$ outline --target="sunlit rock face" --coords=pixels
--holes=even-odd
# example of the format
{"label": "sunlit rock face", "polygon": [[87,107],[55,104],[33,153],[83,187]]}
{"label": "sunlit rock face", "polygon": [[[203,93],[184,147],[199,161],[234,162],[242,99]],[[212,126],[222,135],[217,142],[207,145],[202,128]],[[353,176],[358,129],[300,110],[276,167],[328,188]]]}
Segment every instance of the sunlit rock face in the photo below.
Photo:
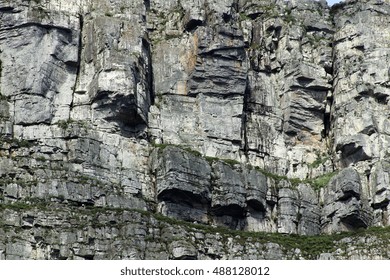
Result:
{"label": "sunlit rock face", "polygon": [[[167,1],[83,0],[12,1],[0,0],[0,216],[0,259],[139,259],[314,258],[326,259],[387,258],[390,250],[381,244],[383,235],[334,241],[339,250],[307,251],[303,247],[291,248],[280,240],[256,239],[256,235],[236,235],[243,232],[278,233],[282,236],[298,235],[307,236],[369,230],[374,226],[389,226],[390,165],[388,161],[390,127],[388,106],[390,91],[389,2],[377,0],[349,0],[329,8],[325,1],[240,0],[208,1],[171,0]],[[345,253],[341,249],[352,244],[357,245]],[[360,245],[369,242],[369,249],[362,250]]]}

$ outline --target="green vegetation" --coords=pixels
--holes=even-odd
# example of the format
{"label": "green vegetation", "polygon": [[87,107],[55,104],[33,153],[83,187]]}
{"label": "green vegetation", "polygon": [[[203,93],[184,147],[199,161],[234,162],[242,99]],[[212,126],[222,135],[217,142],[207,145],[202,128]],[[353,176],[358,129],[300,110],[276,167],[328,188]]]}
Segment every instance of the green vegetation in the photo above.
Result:
{"label": "green vegetation", "polygon": [[312,168],[316,168],[320,166],[330,159],[330,156],[329,155],[323,154],[324,155],[317,154],[317,158],[316,159],[313,163],[309,164],[309,167]]}
{"label": "green vegetation", "polygon": [[47,159],[43,156],[39,156],[35,158],[37,161],[45,162],[46,160]]}
{"label": "green vegetation", "polygon": [[234,166],[232,165],[240,164],[240,162],[236,160],[230,159],[219,159],[222,161],[228,164],[229,165]]}
{"label": "green vegetation", "polygon": [[0,204],[0,210],[8,209],[17,211],[20,210],[26,210],[30,209],[29,205],[25,203],[17,202],[13,203],[9,203],[5,204],[5,203]]}
{"label": "green vegetation", "polygon": [[48,210],[47,206],[49,205],[48,201],[42,199],[36,198],[29,198],[31,199],[26,199],[18,201],[8,203],[4,203],[0,204],[0,210],[2,211],[6,209],[8,209],[16,211],[22,211],[35,209],[44,210],[42,211]]}
{"label": "green vegetation", "polygon": [[166,34],[165,37],[166,40],[169,40],[177,38],[181,38],[183,36],[179,33],[177,34]]}
{"label": "green vegetation", "polygon": [[309,182],[314,189],[318,190],[321,188],[325,187],[334,176],[337,175],[338,172],[331,172],[326,174],[325,174],[318,177],[310,180],[310,182]]}
{"label": "green vegetation", "polygon": [[269,178],[271,178],[275,180],[277,182],[284,180],[288,180],[287,181],[290,179],[286,176],[278,175],[267,171],[256,166],[255,168],[254,166],[255,169],[259,171],[264,175]]}
{"label": "green vegetation", "polygon": [[193,150],[187,147],[186,147],[182,148],[182,149],[190,153],[195,156],[199,157],[203,156],[202,155],[199,151]]}
{"label": "green vegetation", "polygon": [[174,144],[164,144],[166,143],[160,144],[152,143],[152,146],[159,149],[163,150],[167,147],[176,147],[189,153],[190,153],[195,156],[200,157],[203,155],[198,151],[192,149],[188,147],[183,146]]}
{"label": "green vegetation", "polygon": [[168,144],[162,143],[163,144],[152,143],[152,146],[156,148],[158,148],[162,150],[164,150],[166,147],[171,146],[177,146],[172,144]]}
{"label": "green vegetation", "polygon": [[13,183],[14,183],[22,187],[28,187],[35,186],[39,183],[38,182],[37,180],[31,180],[23,179],[17,178],[19,179],[11,178],[0,178],[0,185],[7,185]]}
{"label": "green vegetation", "polygon": [[68,119],[66,120],[60,120],[55,123],[57,126],[64,130],[66,130],[70,125],[75,124],[84,128],[87,128],[87,122],[82,120],[78,120]]}
{"label": "green vegetation", "polygon": [[[299,184],[303,183],[308,184],[314,188],[312,189],[318,190],[324,187],[328,184],[332,177],[338,173],[336,172],[330,172],[319,176],[315,178],[308,179],[290,178],[286,176],[275,174],[267,171],[256,166],[247,165],[248,168],[253,168],[257,170],[267,177],[275,180],[277,186],[282,181],[286,181],[290,183],[293,188],[296,188]],[[155,144],[154,142],[153,146],[162,150],[170,146],[177,147],[194,155],[198,157],[202,157],[202,154],[199,152],[183,146],[171,144]],[[239,164],[241,164],[238,160],[228,159],[214,157],[204,156],[205,159],[211,164],[217,161],[220,161],[232,166]],[[322,156],[318,155],[316,161],[312,163],[309,167],[313,168],[317,167],[326,162],[329,158],[329,156]]]}
{"label": "green vegetation", "polygon": [[[71,215],[68,219],[71,226],[77,229],[83,229],[87,227],[91,227],[95,228],[108,226],[113,227],[119,227],[128,226],[128,223],[123,223],[119,217],[123,217],[124,213],[138,213],[137,222],[150,222],[162,229],[174,226],[175,231],[179,231],[187,232],[189,236],[197,232],[203,234],[218,235],[224,240],[231,239],[233,243],[240,244],[249,244],[259,243],[261,244],[272,243],[280,245],[282,250],[286,253],[292,252],[296,249],[300,249],[303,257],[307,259],[315,259],[322,253],[327,252],[331,253],[336,251],[340,246],[345,251],[348,245],[352,241],[344,242],[340,242],[343,238],[348,238],[356,240],[366,236],[374,236],[384,242],[388,242],[390,235],[390,227],[385,228],[377,227],[370,228],[365,230],[363,228],[353,232],[347,232],[329,235],[305,236],[275,233],[253,232],[248,232],[229,229],[225,227],[214,227],[203,224],[196,224],[171,218],[158,214],[138,209],[128,209],[109,207],[97,207],[89,205],[82,208],[68,205],[64,208],[58,203],[58,199],[64,200],[60,198],[49,197],[45,199],[32,198],[11,203],[10,202],[0,204],[0,211],[9,210],[20,212],[30,211],[31,210],[43,212],[56,212]],[[155,239],[149,235],[145,235],[145,241],[151,242]],[[108,219],[99,219],[99,215],[105,215],[111,217]],[[172,236],[172,240],[161,240],[157,242],[170,242],[178,236]],[[21,228],[15,228],[15,231],[21,231]],[[198,239],[197,244],[202,241]],[[110,223],[115,220],[114,224]]]}
{"label": "green vegetation", "polygon": [[147,215],[154,218],[162,223],[184,227],[186,232],[193,232],[200,231],[205,234],[210,234],[214,235],[218,234],[222,235],[224,239],[233,238],[234,242],[242,244],[259,242],[260,243],[275,243],[280,245],[284,251],[291,251],[295,249],[300,249],[303,256],[308,259],[317,258],[321,253],[328,252],[333,252],[337,250],[339,245],[336,243],[344,238],[358,238],[364,236],[374,235],[387,241],[390,237],[390,227],[384,228],[376,227],[365,230],[361,229],[353,232],[347,232],[329,235],[322,234],[315,236],[306,236],[275,233],[252,232],[233,230],[223,227],[214,227],[202,224],[195,224],[170,218],[159,214],[152,214],[148,211],[147,213],[136,210],[143,215]]}
{"label": "green vegetation", "polygon": [[211,164],[217,161],[221,161],[231,166],[238,164],[240,164],[240,162],[236,160],[232,159],[228,159],[213,157],[205,156],[204,158]]}
{"label": "green vegetation", "polygon": [[30,148],[35,145],[34,144],[33,141],[28,140],[24,139],[10,138],[2,136],[0,136],[0,144],[5,143],[7,143],[14,147],[23,148]]}
{"label": "green vegetation", "polygon": [[252,50],[261,50],[261,45],[259,43],[253,42],[252,42],[249,48]]}
{"label": "green vegetation", "polygon": [[56,123],[58,127],[59,127],[64,130],[66,130],[69,126],[71,124],[74,122],[72,119],[67,119],[69,120],[61,120]]}
{"label": "green vegetation", "polygon": [[318,47],[322,44],[323,44],[327,43],[327,39],[323,35],[315,34],[308,34],[306,35],[311,45],[316,48],[317,47]]}
{"label": "green vegetation", "polygon": [[317,10],[318,13],[322,18],[323,14],[323,9],[320,7],[318,7]]}
{"label": "green vegetation", "polygon": [[205,158],[210,164],[216,161],[221,160],[219,158],[215,157],[205,156]]}
{"label": "green vegetation", "polygon": [[8,101],[11,99],[7,96],[5,96],[0,93],[0,101]]}
{"label": "green vegetation", "polygon": [[15,142],[17,146],[22,147],[29,148],[33,146],[33,143],[31,141],[24,139],[14,139],[14,144]]}
{"label": "green vegetation", "polygon": [[251,19],[245,12],[241,12],[240,11],[239,16],[240,21],[242,21],[251,20]]}
{"label": "green vegetation", "polygon": [[181,20],[184,17],[185,13],[185,11],[183,7],[181,5],[179,0],[179,4],[172,9],[171,12],[173,14],[178,14]]}
{"label": "green vegetation", "polygon": [[179,4],[173,8],[174,9],[164,11],[160,11],[153,9],[153,8],[149,10],[150,13],[155,15],[155,16],[158,20],[158,34],[165,34],[165,36],[164,37],[160,36],[157,38],[156,37],[152,38],[152,42],[154,46],[164,40],[163,39],[167,40],[175,38],[178,38],[182,36],[182,34],[166,34],[166,25],[168,22],[172,22],[176,25],[178,25],[180,21],[184,18],[185,14],[185,12],[179,1]]}
{"label": "green vegetation", "polygon": [[[0,102],[3,101],[8,101],[8,98],[7,97],[2,95],[0,90]],[[0,86],[1,84],[1,78],[0,80]]]}
{"label": "green vegetation", "polygon": [[290,9],[286,9],[284,15],[285,20],[287,23],[291,23],[292,24],[296,22],[296,20],[292,14],[292,10]]}
{"label": "green vegetation", "polygon": [[277,17],[278,15],[278,8],[276,4],[271,4],[264,6],[261,8],[265,11],[265,15],[268,17]]}
{"label": "green vegetation", "polygon": [[310,179],[288,178],[287,176],[283,176],[271,173],[256,167],[256,169],[263,173],[266,177],[274,179],[277,183],[283,180],[290,182],[292,187],[294,188],[298,186],[299,184],[303,183],[308,184],[316,190],[318,190],[321,188],[325,187],[329,182],[337,173],[338,172],[332,172],[321,175],[315,178]]}

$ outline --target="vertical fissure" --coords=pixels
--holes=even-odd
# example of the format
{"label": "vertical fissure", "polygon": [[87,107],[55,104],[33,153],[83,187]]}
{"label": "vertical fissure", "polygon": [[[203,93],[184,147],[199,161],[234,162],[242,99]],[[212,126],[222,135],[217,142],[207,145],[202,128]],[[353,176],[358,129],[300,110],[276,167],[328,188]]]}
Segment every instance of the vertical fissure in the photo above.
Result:
{"label": "vertical fissure", "polygon": [[70,110],[72,110],[73,106],[75,92],[76,92],[79,81],[81,68],[82,49],[83,47],[83,35],[84,19],[83,15],[80,12],[79,14],[79,23],[80,29],[78,41],[78,46],[77,63],[76,76],[72,95],[73,93],[72,100],[70,106]]}
{"label": "vertical fissure", "polygon": [[152,54],[151,47],[150,43],[148,39],[143,38],[142,41],[142,45],[145,52],[145,54],[147,58],[146,71],[147,87],[149,92],[149,96],[151,105],[154,105],[155,99],[154,86],[153,71]]}
{"label": "vertical fissure", "polygon": [[150,9],[150,0],[144,0],[144,5],[146,9],[146,11],[149,11]]}
{"label": "vertical fissure", "polygon": [[243,139],[243,143],[242,148],[245,154],[247,154],[249,148],[248,147],[247,131],[248,113],[249,113],[248,108],[250,106],[248,106],[250,95],[249,80],[247,76],[245,91],[244,90],[243,107],[242,119],[241,130],[241,138]]}

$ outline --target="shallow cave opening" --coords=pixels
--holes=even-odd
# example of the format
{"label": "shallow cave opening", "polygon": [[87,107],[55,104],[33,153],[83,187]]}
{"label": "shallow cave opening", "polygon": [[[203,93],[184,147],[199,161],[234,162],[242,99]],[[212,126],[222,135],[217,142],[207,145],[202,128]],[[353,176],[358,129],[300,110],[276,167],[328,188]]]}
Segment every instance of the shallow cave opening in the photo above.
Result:
{"label": "shallow cave opening", "polygon": [[198,204],[202,205],[206,205],[210,204],[206,197],[192,193],[192,192],[176,189],[172,189],[170,190],[166,190],[162,192],[158,195],[158,200],[160,201],[164,201],[182,205],[192,208]]}
{"label": "shallow cave opening", "polygon": [[225,23],[229,23],[231,21],[232,17],[232,15],[231,14],[223,13],[222,17]]}
{"label": "shallow cave opening", "polygon": [[248,207],[252,209],[257,212],[265,212],[266,210],[263,204],[259,201],[255,199],[250,199],[252,200],[248,200],[247,203]]}
{"label": "shallow cave opening", "polygon": [[340,220],[348,229],[352,230],[356,230],[364,228],[367,228],[368,226],[360,217],[358,214],[352,214],[345,217],[344,217]]}
{"label": "shallow cave opening", "polygon": [[188,21],[185,26],[185,31],[190,32],[195,30],[198,26],[202,26],[203,25],[203,21],[194,19],[192,19]]}
{"label": "shallow cave opening", "polygon": [[243,218],[245,215],[245,209],[240,206],[236,204],[230,204],[232,205],[225,206],[217,205],[213,207],[212,211],[211,211],[213,215],[218,216],[230,216],[234,218]]}

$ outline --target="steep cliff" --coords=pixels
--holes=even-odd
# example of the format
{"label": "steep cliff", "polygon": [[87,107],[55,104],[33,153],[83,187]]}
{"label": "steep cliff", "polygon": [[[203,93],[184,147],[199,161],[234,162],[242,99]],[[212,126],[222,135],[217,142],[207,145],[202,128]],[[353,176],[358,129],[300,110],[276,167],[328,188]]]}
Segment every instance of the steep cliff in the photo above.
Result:
{"label": "steep cliff", "polygon": [[227,259],[239,258],[254,259],[375,259],[390,258],[389,228],[390,218],[390,115],[389,111],[390,79],[390,2],[381,0],[348,0],[329,8],[325,1],[299,0],[190,0],[0,0],[0,259]]}

